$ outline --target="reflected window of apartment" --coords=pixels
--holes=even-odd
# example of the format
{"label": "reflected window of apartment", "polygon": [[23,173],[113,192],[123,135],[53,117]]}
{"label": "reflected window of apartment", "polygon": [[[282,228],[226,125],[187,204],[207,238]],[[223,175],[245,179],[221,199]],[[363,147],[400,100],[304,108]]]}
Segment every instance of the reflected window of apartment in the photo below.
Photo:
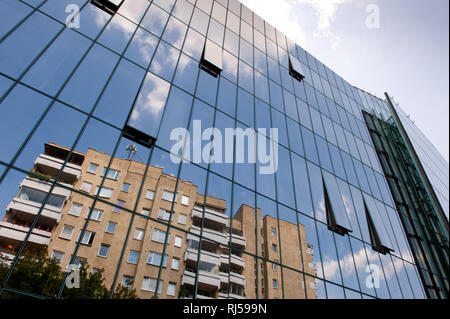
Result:
{"label": "reflected window of apartment", "polygon": [[223,68],[223,51],[221,47],[210,40],[206,39],[200,63],[200,68],[211,75],[217,77],[221,72]]}
{"label": "reflected window of apartment", "polygon": [[275,289],[278,289],[278,283],[277,279],[273,279],[272,281],[274,290]]}
{"label": "reflected window of apartment", "polygon": [[90,163],[90,164],[87,171],[89,173],[96,174],[98,169],[99,165],[92,163]]}
{"label": "reflected window of apartment", "polygon": [[[110,168],[107,172],[106,174],[106,178],[114,180],[118,180],[120,172],[120,171],[115,170]],[[107,169],[108,168],[104,167],[101,175],[102,177],[105,176],[105,173]]]}
{"label": "reflected window of apartment", "polygon": [[151,190],[147,190],[145,198],[151,200],[153,200],[155,195],[155,192]]}
{"label": "reflected window of apartment", "polygon": [[90,193],[92,185],[91,183],[87,182],[83,181],[85,182],[82,182],[82,184],[80,188],[80,190],[85,192]]}
{"label": "reflected window of apartment", "polygon": [[[160,243],[164,243],[166,235],[166,232],[163,231],[158,229],[154,229],[152,237],[152,240]],[[170,234],[168,234],[168,238],[167,242],[170,243]]]}
{"label": "reflected window of apartment", "polygon": [[88,245],[92,245],[95,235],[96,234],[90,231],[85,230],[81,239],[80,241],[80,239],[82,231],[81,229],[78,237],[77,242],[80,242],[81,244]]}
{"label": "reflected window of apartment", "polygon": [[142,209],[141,213],[142,215],[147,217],[151,215],[150,214],[151,210],[147,209],[143,208],[145,209]]}
{"label": "reflected window of apartment", "polygon": [[300,63],[296,58],[291,55],[289,57],[289,74],[299,81],[301,82],[305,77],[304,74],[305,74]]}
{"label": "reflected window of apartment", "polygon": [[139,252],[137,251],[130,250],[127,261],[128,263],[137,264],[139,259]]}
{"label": "reflected window of apartment", "polygon": [[181,214],[180,214],[178,216],[178,223],[184,225],[186,225],[187,221],[187,215]]}
{"label": "reflected window of apartment", "polygon": [[168,211],[164,209],[159,209],[158,218],[167,221],[169,221],[169,218],[172,222],[174,218],[174,214],[172,214]]}
{"label": "reflected window of apartment", "polygon": [[116,230],[117,226],[117,223],[112,222],[108,222],[108,223],[106,231],[107,233],[114,234]]}
{"label": "reflected window of apartment", "polygon": [[[81,265],[82,263],[86,263],[86,258],[75,256],[72,261],[70,265],[77,266]],[[74,269],[70,267],[68,267],[71,269]],[[73,258],[73,255],[72,256]]]}
{"label": "reflected window of apartment", "polygon": [[79,217],[81,213],[83,206],[83,205],[76,203],[72,203],[72,205],[70,209],[69,214],[75,216]]}
{"label": "reflected window of apartment", "polygon": [[101,244],[98,254],[98,256],[103,257],[107,257],[107,256],[109,249],[110,246],[105,244]]}
{"label": "reflected window of apartment", "polygon": [[177,195],[176,195],[172,192],[166,191],[164,190],[162,194],[162,199],[168,201],[172,202],[175,201],[176,203],[177,199]]}
{"label": "reflected window of apartment", "polygon": [[128,193],[131,185],[127,183],[123,183],[122,186],[122,191],[126,193]]}
{"label": "reflected window of apartment", "polygon": [[173,257],[172,260],[172,262],[171,269],[175,270],[179,270],[180,260],[181,259],[177,258]]}
{"label": "reflected window of apartment", "polygon": [[277,270],[277,264],[275,264],[279,262],[278,261],[276,258],[274,261],[274,263],[272,263],[272,270],[275,271]]}
{"label": "reflected window of apartment", "polygon": [[[151,265],[157,266],[159,267],[161,263],[162,256],[163,255],[155,252],[150,252],[149,254],[147,263]],[[164,255],[164,257],[162,261],[162,267],[166,267],[167,266],[167,262],[168,256],[166,255]]]}
{"label": "reflected window of apartment", "polygon": [[277,252],[277,245],[276,244],[272,244],[272,250],[273,252]]}
{"label": "reflected window of apartment", "polygon": [[182,247],[182,244],[183,238],[179,236],[175,236],[175,241],[174,245],[177,247]]}
{"label": "reflected window of apartment", "polygon": [[114,206],[112,211],[115,213],[121,213],[122,209],[120,208],[123,208],[125,206],[125,202],[121,200],[118,200],[116,206]]}
{"label": "reflected window of apartment", "polygon": [[271,228],[271,232],[273,237],[276,237],[276,229],[275,228]]}
{"label": "reflected window of apartment", "polygon": [[130,276],[128,276],[124,275],[122,279],[121,285],[124,287],[125,287],[131,290],[132,288],[133,283],[134,281],[134,277]]}
{"label": "reflected window of apartment", "polygon": [[145,231],[142,229],[136,228],[134,234],[133,238],[137,240],[142,241],[144,237]]}
{"label": "reflected window of apartment", "polygon": [[[98,221],[100,222],[102,218],[103,214],[103,211],[99,209],[97,209],[93,208],[90,217],[91,220]],[[91,208],[90,208],[86,211],[86,215],[85,218],[87,218],[91,210]]]}
{"label": "reflected window of apartment", "polygon": [[92,276],[93,275],[99,272],[100,270],[97,268],[93,268],[91,274],[92,272]]}
{"label": "reflected window of apartment", "polygon": [[96,189],[95,194],[99,193],[98,194],[98,196],[104,198],[110,198],[112,195],[113,189],[105,187],[102,187],[99,192],[99,186],[97,186]]}
{"label": "reflected window of apartment", "polygon": [[125,0],[91,0],[91,3],[102,10],[112,15],[117,12],[124,1]]}
{"label": "reflected window of apartment", "polygon": [[55,250],[52,252],[51,259],[55,259],[58,263],[58,265],[61,261],[64,255],[64,253],[59,251],[55,251]]}
{"label": "reflected window of apartment", "polygon": [[167,295],[171,296],[175,296],[176,290],[176,283],[171,282],[168,284],[167,291]]}
{"label": "reflected window of apartment", "polygon": [[61,233],[59,237],[61,238],[68,239],[70,240],[74,231],[74,227],[67,225],[63,225],[63,227]]}
{"label": "reflected window of apartment", "polygon": [[189,204],[190,198],[188,196],[182,195],[181,204],[185,206],[189,206]]}
{"label": "reflected window of apartment", "polygon": [[[157,279],[148,277],[144,277],[142,284],[142,290],[151,291],[149,292],[154,292],[156,291]],[[160,293],[162,292],[163,280],[160,280],[160,281],[158,285],[158,293]]]}

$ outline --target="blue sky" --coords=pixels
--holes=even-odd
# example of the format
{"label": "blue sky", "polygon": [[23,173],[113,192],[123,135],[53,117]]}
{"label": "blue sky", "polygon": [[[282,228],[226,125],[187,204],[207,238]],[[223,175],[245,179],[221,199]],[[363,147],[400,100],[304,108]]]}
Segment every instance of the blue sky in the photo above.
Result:
{"label": "blue sky", "polygon": [[[242,0],[240,1],[304,48],[351,84],[382,98],[387,91],[393,97],[448,161],[449,155],[449,0],[443,0],[284,0]],[[365,21],[374,16],[369,5],[375,5],[379,13],[379,28],[368,28]]]}

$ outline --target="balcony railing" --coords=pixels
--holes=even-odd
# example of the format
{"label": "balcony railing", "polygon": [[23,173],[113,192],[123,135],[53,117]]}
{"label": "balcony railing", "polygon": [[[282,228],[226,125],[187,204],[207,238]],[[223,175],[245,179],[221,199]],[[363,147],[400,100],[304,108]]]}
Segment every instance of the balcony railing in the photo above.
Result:
{"label": "balcony railing", "polygon": [[[13,211],[19,214],[24,214],[37,215],[42,205],[41,203],[16,197],[8,204],[6,211],[11,212]],[[58,207],[46,204],[41,212],[41,216],[52,220],[56,223],[60,222],[62,208],[58,208]]]}
{"label": "balcony railing", "polygon": [[[219,255],[207,251],[201,250],[200,259],[200,261],[206,262],[217,265],[220,265],[221,259]],[[188,260],[194,261],[196,263],[198,259],[198,250],[192,248],[188,248],[185,253],[185,261]]]}
{"label": "balcony railing", "polygon": [[[0,222],[0,237],[8,238],[13,240],[20,241],[24,241],[26,234],[30,228],[26,226],[20,225],[15,224],[2,221],[4,222]],[[34,228],[29,238],[29,242],[41,245],[50,245],[50,240],[52,233],[48,231],[39,229],[38,228]]]}
{"label": "balcony railing", "polygon": [[241,268],[245,268],[245,260],[240,257],[236,255],[232,254],[230,256],[226,254],[220,254],[221,264],[222,264],[228,265],[230,260],[231,262],[231,264]]}
{"label": "balcony railing", "polygon": [[229,273],[221,272],[219,273],[221,282],[226,283],[231,283],[245,287],[246,282],[245,281],[245,276],[232,272]]}
{"label": "balcony railing", "polygon": [[[228,243],[227,235],[223,233],[210,229],[204,227],[202,235],[204,239],[209,239],[219,243],[223,245],[227,245]],[[200,227],[192,225],[190,228],[190,232],[195,235],[200,235]]]}
{"label": "balcony railing", "polygon": [[[35,164],[39,171],[52,176],[56,176],[61,169],[64,161],[62,160],[45,154],[41,154],[36,160],[34,164]],[[81,166],[76,165],[71,163],[66,163],[61,175],[61,180],[67,183],[73,184],[81,175]]]}
{"label": "balcony railing", "polygon": [[[219,289],[220,287],[220,278],[219,274],[217,274],[209,272],[202,271],[200,270],[198,274],[198,282],[206,286],[208,286],[215,289],[215,288]],[[185,270],[183,274],[181,285],[185,284],[194,286],[195,284],[195,278],[196,274],[193,272],[186,270]]]}

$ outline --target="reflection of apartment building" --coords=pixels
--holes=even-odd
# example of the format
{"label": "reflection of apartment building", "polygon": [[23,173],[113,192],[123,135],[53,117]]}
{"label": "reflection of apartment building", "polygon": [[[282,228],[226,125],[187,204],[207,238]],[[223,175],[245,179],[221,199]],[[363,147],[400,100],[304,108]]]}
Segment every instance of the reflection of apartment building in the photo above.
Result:
{"label": "reflection of apartment building", "polygon": [[[197,187],[188,181],[182,181],[163,173],[163,169],[149,165],[144,182],[145,164],[130,160],[113,158],[109,171],[105,171],[112,157],[89,148],[86,154],[75,152],[60,174],[58,186],[54,187],[27,242],[27,248],[47,247],[50,256],[59,260],[62,267],[66,268],[79,241],[75,264],[85,259],[94,271],[104,269],[105,284],[110,287],[116,277],[116,283],[135,288],[140,298],[153,298],[156,288],[156,281],[159,276],[158,298],[192,298],[197,287],[197,298],[256,298],[255,254],[276,262],[280,262],[302,272],[302,255],[306,273],[313,274],[313,270],[305,266],[312,262],[312,255],[307,243],[304,227],[300,224],[301,247],[288,237],[298,238],[298,226],[281,220],[280,228],[283,233],[282,252],[272,250],[272,242],[278,242],[273,235],[273,229],[278,229],[277,220],[268,216],[261,219],[259,208],[256,224],[255,209],[244,205],[236,213],[232,222],[225,212],[227,203],[222,199],[197,194]],[[52,144],[45,144],[45,153],[38,157],[32,170],[40,179],[28,175],[22,182],[18,194],[8,205],[6,215],[0,226],[0,252],[11,260],[30,227],[63,163],[69,153],[68,149]],[[282,280],[280,266],[259,258],[259,298],[282,298],[281,291]],[[284,292],[286,298],[306,298],[302,273],[284,268]],[[308,298],[314,298],[313,280],[306,279]],[[125,212],[124,208],[131,211],[136,209],[140,216]],[[100,199],[91,210],[97,191]],[[81,237],[89,212],[90,216],[85,233]],[[169,220],[172,226],[167,234],[167,224]],[[104,185],[98,189],[105,174]],[[258,239],[254,236],[258,224]],[[163,253],[166,236],[167,244]]]}

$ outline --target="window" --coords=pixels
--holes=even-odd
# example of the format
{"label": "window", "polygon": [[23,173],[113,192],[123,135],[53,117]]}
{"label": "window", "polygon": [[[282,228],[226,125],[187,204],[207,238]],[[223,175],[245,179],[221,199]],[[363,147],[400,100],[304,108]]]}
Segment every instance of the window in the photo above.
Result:
{"label": "window", "polygon": [[275,228],[271,228],[271,232],[273,237],[276,237],[276,229]]}
{"label": "window", "polygon": [[[27,200],[42,204],[43,204],[47,196],[47,192],[45,192],[35,189],[24,186],[22,186],[18,195],[18,197],[24,200]],[[57,195],[51,194],[50,194],[45,204],[48,205],[54,206],[59,208],[63,207],[63,206],[65,202],[65,197]]]}
{"label": "window", "polygon": [[[149,254],[147,263],[156,266],[160,267],[162,255],[158,253],[154,252],[150,252]],[[166,267],[167,265],[167,255],[164,255],[162,266],[162,267]]]}
{"label": "window", "polygon": [[289,58],[289,74],[299,81],[301,82],[304,78],[305,77],[304,74],[305,74],[299,61],[294,57],[290,55]]}
{"label": "window", "polygon": [[116,206],[114,206],[112,211],[115,213],[121,213],[121,208],[125,206],[125,202],[121,200],[117,200],[117,202]]}
{"label": "window", "polygon": [[99,272],[100,270],[97,268],[93,268],[92,271],[92,275],[93,275]]}
{"label": "window", "polygon": [[179,268],[180,260],[177,258],[173,257],[172,262],[171,269],[175,270],[179,270]]}
{"label": "window", "polygon": [[183,195],[182,197],[181,204],[186,206],[190,206],[189,205],[190,198],[187,196]]}
{"label": "window", "polygon": [[101,244],[98,254],[98,256],[103,257],[107,257],[107,256],[109,249],[110,246],[105,244]]}
{"label": "window", "polygon": [[106,231],[107,233],[114,234],[116,230],[117,226],[117,223],[112,222],[108,222],[108,223]]}
{"label": "window", "polygon": [[83,244],[88,245],[92,245],[93,240],[96,234],[90,231],[85,230],[83,235],[80,241],[80,237],[81,237],[82,230],[81,230],[78,237],[77,242],[78,242],[79,240],[82,245]]}
{"label": "window", "polygon": [[[149,292],[154,292],[156,291],[157,279],[152,278],[148,277],[144,277],[142,285],[142,290],[151,291]],[[158,293],[160,293],[162,292],[163,280],[160,280],[159,284],[158,285]]]}
{"label": "window", "polygon": [[83,182],[80,188],[80,190],[85,192],[90,193],[92,185],[92,184],[87,182]]}
{"label": "window", "polygon": [[[90,217],[91,220],[100,221],[101,221],[102,215],[103,215],[103,211],[98,209],[93,208]],[[86,218],[87,218],[91,210],[91,208],[89,208],[86,213],[85,219]]]}
{"label": "window", "polygon": [[167,191],[163,191],[162,198],[164,200],[172,202],[175,201],[176,203],[177,199],[177,196],[172,192]]}
{"label": "window", "polygon": [[98,192],[98,196],[101,197],[106,198],[110,198],[112,195],[113,189],[104,187],[101,188],[99,193],[99,187],[97,186],[95,193],[96,195]]}
{"label": "window", "polygon": [[346,209],[343,202],[335,177],[329,173],[323,170],[323,188],[328,228],[333,231],[341,235],[344,235],[352,231]]}
{"label": "window", "polygon": [[124,0],[91,0],[91,3],[104,11],[112,15],[116,12],[118,11]]}
{"label": "window", "polygon": [[123,183],[122,187],[122,191],[126,193],[128,193],[131,185],[127,183]]}
{"label": "window", "polygon": [[394,251],[392,243],[385,227],[381,216],[379,212],[373,199],[364,193],[364,207],[366,215],[372,247],[374,250],[384,254],[388,253],[390,251]]}
{"label": "window", "polygon": [[207,39],[206,39],[200,63],[200,68],[215,77],[216,77],[220,74],[223,68],[223,63],[222,59],[223,57],[223,53],[222,48],[218,45]]}
{"label": "window", "polygon": [[272,283],[273,281],[273,288],[276,289],[278,288],[278,281],[275,279],[273,279]]}
{"label": "window", "polygon": [[96,174],[99,166],[97,164],[91,163],[90,164],[88,168],[87,172],[94,174]]}
{"label": "window", "polygon": [[164,209],[160,209],[158,214],[158,218],[164,220],[169,221],[169,218],[172,222],[175,214],[172,214],[168,211]]}
{"label": "window", "polygon": [[136,228],[134,234],[133,238],[137,240],[141,241],[143,240],[145,231],[142,229]]}
{"label": "window", "polygon": [[[120,172],[120,171],[115,170],[110,168],[106,174],[106,178],[114,180],[118,180]],[[102,177],[105,176],[105,173],[107,169],[108,168],[104,167],[101,175]]]}
{"label": "window", "polygon": [[184,225],[186,225],[187,221],[187,215],[181,214],[180,214],[178,216],[178,223]]}
{"label": "window", "polygon": [[[157,242],[164,243],[166,235],[166,232],[162,231],[158,229],[154,229],[153,233],[152,240]],[[168,241],[166,242],[170,243],[170,233],[168,236]]]}
{"label": "window", "polygon": [[83,206],[83,205],[76,203],[72,203],[71,210],[70,208],[69,214],[75,216],[80,216]]}
{"label": "window", "polygon": [[183,238],[179,236],[175,236],[175,241],[174,245],[177,247],[182,247],[182,244]]}
{"label": "window", "polygon": [[274,263],[272,263],[272,270],[275,271],[277,270],[277,264],[275,264],[279,262],[278,261],[276,258],[274,261]]}
{"label": "window", "polygon": [[150,210],[148,209],[142,209],[142,210],[141,214],[148,217],[149,215],[150,217]]}
{"label": "window", "polygon": [[139,256],[139,252],[137,251],[130,250],[128,258],[128,263],[137,264],[138,262]]}
{"label": "window", "polygon": [[169,282],[171,283],[168,284],[167,291],[167,295],[171,296],[175,296],[176,290],[176,283]]}
{"label": "window", "polygon": [[132,286],[134,281],[134,277],[130,276],[126,276],[124,275],[122,279],[122,281],[121,285],[124,287],[129,288],[127,289],[132,289]]}
{"label": "window", "polygon": [[70,265],[73,265],[78,266],[82,264],[82,263],[86,263],[86,258],[75,256],[74,258],[72,254],[73,259]]}
{"label": "window", "polygon": [[277,245],[276,244],[272,244],[272,248],[273,252],[277,252]]}
{"label": "window", "polygon": [[58,264],[60,263],[64,255],[64,253],[62,252],[57,251],[53,251],[52,254],[51,258],[57,260]]}
{"label": "window", "polygon": [[63,227],[60,236],[61,238],[68,239],[70,240],[74,231],[74,227],[66,225],[63,225]]}
{"label": "window", "polygon": [[155,192],[150,190],[147,190],[145,198],[151,200],[153,200],[155,195]]}

